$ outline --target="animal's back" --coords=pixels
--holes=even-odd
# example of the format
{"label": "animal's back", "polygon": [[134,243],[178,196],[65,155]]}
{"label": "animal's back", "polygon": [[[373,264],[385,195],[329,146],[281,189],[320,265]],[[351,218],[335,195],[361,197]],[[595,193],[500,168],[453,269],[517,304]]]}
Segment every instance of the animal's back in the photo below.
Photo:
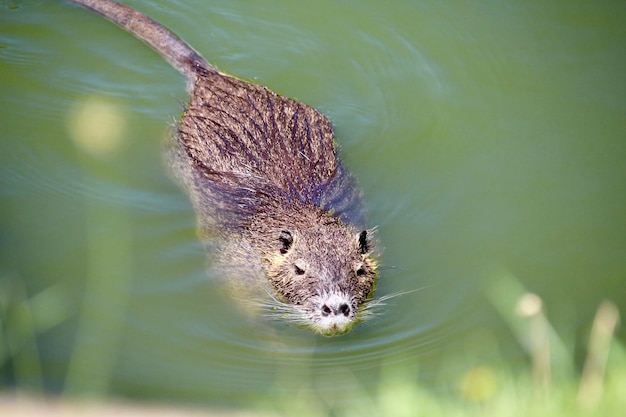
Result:
{"label": "animal's back", "polygon": [[203,185],[195,188],[205,202],[198,209],[211,212],[213,208],[221,206],[222,219],[218,224],[241,225],[247,215],[253,213],[264,197],[278,198],[288,205],[292,201],[306,201],[328,210],[332,210],[346,222],[360,224],[361,220],[360,193],[350,173],[344,169],[337,156],[331,124],[327,118],[311,107],[277,94],[268,89],[213,71],[204,71],[197,78],[190,102],[178,126],[180,156],[189,160],[182,164],[195,168],[187,174],[194,177],[192,183]]}
{"label": "animal's back", "polygon": [[308,194],[313,184],[320,184],[332,177],[337,172],[337,161],[331,125],[327,118],[309,106],[281,96],[265,88],[217,73],[207,72],[198,78],[190,103],[181,120],[179,130],[182,144],[190,150],[190,155],[207,169],[213,171],[262,177],[283,189]]}

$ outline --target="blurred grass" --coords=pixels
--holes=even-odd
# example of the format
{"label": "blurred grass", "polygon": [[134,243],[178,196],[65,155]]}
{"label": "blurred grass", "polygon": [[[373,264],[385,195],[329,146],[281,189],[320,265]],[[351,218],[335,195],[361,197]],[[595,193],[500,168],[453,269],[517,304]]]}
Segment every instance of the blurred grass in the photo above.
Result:
{"label": "blurred grass", "polygon": [[[538,295],[529,293],[515,277],[503,270],[492,273],[485,286],[487,297],[502,317],[528,355],[528,366],[520,370],[519,364],[509,368],[495,353],[492,361],[477,362],[470,358],[450,358],[455,363],[466,363],[459,374],[447,382],[448,389],[435,391],[419,382],[418,364],[387,358],[381,366],[377,389],[373,392],[367,390],[349,370],[338,368],[332,376],[341,380],[347,389],[340,392],[323,391],[323,381],[290,381],[290,375],[277,376],[275,383],[275,394],[258,400],[245,415],[354,416],[576,416],[621,416],[626,407],[626,350],[613,336],[619,321],[619,312],[612,302],[606,301],[599,306],[589,334],[586,360],[581,370],[577,369],[573,356],[575,347],[562,342],[548,320],[542,300]],[[0,280],[0,367],[6,372],[12,372],[12,380],[19,391],[44,393],[44,376],[37,346],[37,338],[70,318],[72,311],[63,287],[59,283],[30,297],[23,282],[14,278]],[[76,394],[89,392],[104,402],[87,410],[80,408],[81,415],[106,415],[108,411],[123,415],[136,415],[138,405],[122,406],[109,400],[112,364],[116,341],[122,331],[120,325],[113,322],[98,322],[98,308],[85,303],[82,310],[78,337],[109,341],[95,348],[92,343],[76,349],[70,363],[65,393],[59,400],[69,407],[54,406],[55,415],[72,415]],[[102,288],[103,272],[109,264],[102,259],[92,261],[100,266],[92,271],[91,291],[113,291],[119,288],[120,282],[108,281],[109,290]],[[0,399],[0,416],[19,408],[20,401],[6,396]],[[23,405],[35,410],[35,414],[47,415],[51,408],[31,406],[38,399],[27,398]],[[142,410],[147,415],[160,415],[158,408],[151,406]],[[294,390],[285,390],[285,385],[301,387],[294,396]],[[117,216],[120,228],[125,227],[124,216]],[[123,311],[125,300],[120,300],[117,307]],[[129,273],[129,265],[125,261],[123,270]],[[89,372],[81,369],[87,360]],[[127,282],[128,275],[122,274],[123,281]],[[345,401],[348,396],[355,401]],[[490,338],[486,333],[480,337]]]}
{"label": "blurred grass", "polygon": [[[126,206],[113,203],[109,204],[96,200],[87,200],[88,219],[87,223],[88,265],[76,339],[65,379],[64,391],[69,394],[103,397],[111,390],[110,386],[123,334],[133,277],[132,270],[133,258],[131,214]],[[93,95],[77,101],[68,116],[67,124],[70,135],[80,153],[82,169],[91,177],[97,176],[98,164],[93,162],[111,159],[121,159],[118,155],[125,146],[123,139],[127,122],[123,108],[117,103],[103,96]],[[118,178],[124,178],[126,173],[123,167],[117,167]]]}
{"label": "blurred grass", "polygon": [[0,381],[8,385],[14,385],[36,390],[44,390],[44,376],[37,342],[39,337],[70,318],[73,313],[72,303],[68,299],[66,288],[61,284],[56,284],[34,294],[30,295],[23,280],[16,276],[6,275],[0,277],[0,369],[4,370]]}
{"label": "blurred grass", "polygon": [[[17,276],[0,277],[0,360],[1,380],[5,385],[45,393],[45,377],[38,342],[48,331],[78,315],[78,329],[75,335],[62,389],[66,393],[105,397],[110,391],[110,383],[124,328],[133,275],[132,225],[128,208],[114,201],[110,203],[86,197],[87,219],[87,270],[84,279],[84,289],[80,300],[72,299],[62,280],[35,294],[28,293],[27,280]],[[79,154],[82,170],[90,177],[97,177],[95,171],[107,165],[106,161],[125,148],[122,139],[126,123],[123,107],[105,97],[94,95],[77,101],[67,117],[67,128]],[[124,178],[125,173],[122,168],[117,168],[118,178]]]}

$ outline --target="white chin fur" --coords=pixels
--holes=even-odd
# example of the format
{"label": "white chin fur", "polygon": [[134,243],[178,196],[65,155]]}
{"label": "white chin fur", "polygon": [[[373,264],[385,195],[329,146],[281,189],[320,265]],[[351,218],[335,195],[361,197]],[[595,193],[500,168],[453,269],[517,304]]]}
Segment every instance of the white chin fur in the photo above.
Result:
{"label": "white chin fur", "polygon": [[321,317],[317,325],[323,333],[333,333],[345,331],[347,327],[351,324],[352,320],[349,318],[341,316],[343,317],[335,317],[331,318],[325,317]]}

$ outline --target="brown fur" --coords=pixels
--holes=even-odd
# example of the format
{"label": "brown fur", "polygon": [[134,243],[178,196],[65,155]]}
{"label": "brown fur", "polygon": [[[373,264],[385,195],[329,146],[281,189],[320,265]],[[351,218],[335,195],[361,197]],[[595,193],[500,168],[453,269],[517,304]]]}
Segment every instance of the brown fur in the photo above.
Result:
{"label": "brown fur", "polygon": [[176,36],[142,14],[108,0],[71,0],[99,13],[127,29],[157,50],[188,78],[191,99],[178,125],[176,140],[170,150],[175,174],[193,202],[202,234],[207,244],[216,249],[218,267],[230,285],[246,298],[270,296],[266,306],[291,321],[324,335],[343,334],[362,318],[362,311],[374,290],[378,268],[372,256],[372,232],[364,229],[360,190],[337,156],[332,128],[328,119],[313,108],[264,88],[219,72]]}

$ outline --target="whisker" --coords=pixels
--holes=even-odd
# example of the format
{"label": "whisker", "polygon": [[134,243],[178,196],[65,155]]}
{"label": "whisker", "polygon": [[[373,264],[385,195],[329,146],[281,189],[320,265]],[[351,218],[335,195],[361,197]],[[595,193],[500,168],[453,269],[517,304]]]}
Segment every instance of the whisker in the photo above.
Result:
{"label": "whisker", "polygon": [[397,297],[420,291],[430,286],[424,286],[412,290],[402,291],[385,295],[383,296],[366,301],[362,306],[362,309],[360,313],[362,318],[367,318],[381,314],[375,310],[386,305],[387,305],[387,301]]}

